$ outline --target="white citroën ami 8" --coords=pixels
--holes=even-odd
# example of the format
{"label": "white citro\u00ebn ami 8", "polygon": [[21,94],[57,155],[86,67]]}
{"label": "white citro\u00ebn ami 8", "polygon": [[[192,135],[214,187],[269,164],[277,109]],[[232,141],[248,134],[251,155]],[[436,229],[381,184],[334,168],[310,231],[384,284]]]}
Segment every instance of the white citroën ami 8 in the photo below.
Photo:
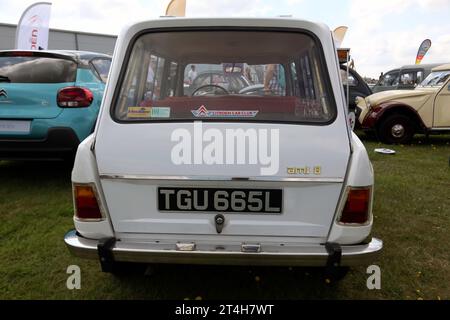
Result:
{"label": "white citro\u00ebn ami 8", "polygon": [[347,110],[332,33],[326,25],[288,18],[256,19],[231,18],[201,19],[167,17],[134,24],[124,29],[118,39],[103,103],[94,133],[79,145],[72,174],[75,230],[66,233],[65,242],[72,253],[81,257],[99,259],[103,272],[114,272],[129,263],[161,263],[237,265],[320,266],[341,271],[352,265],[372,263],[382,249],[382,241],[372,237],[373,169],[364,146],[349,127]]}

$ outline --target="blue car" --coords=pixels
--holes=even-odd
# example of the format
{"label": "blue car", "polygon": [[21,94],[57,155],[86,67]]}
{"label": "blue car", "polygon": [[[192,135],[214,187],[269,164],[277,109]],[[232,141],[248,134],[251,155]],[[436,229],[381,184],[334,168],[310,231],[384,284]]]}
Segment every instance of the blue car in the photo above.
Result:
{"label": "blue car", "polygon": [[101,103],[111,62],[111,56],[98,53],[75,51],[0,51],[0,159],[72,159],[80,142],[93,132]]}

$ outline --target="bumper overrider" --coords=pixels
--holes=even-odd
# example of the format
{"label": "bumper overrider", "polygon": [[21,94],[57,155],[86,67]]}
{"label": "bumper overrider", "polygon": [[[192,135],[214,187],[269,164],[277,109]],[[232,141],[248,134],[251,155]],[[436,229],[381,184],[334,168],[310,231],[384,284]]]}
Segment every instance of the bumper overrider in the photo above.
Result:
{"label": "bumper overrider", "polygon": [[94,259],[99,259],[103,266],[109,262],[164,263],[183,264],[237,265],[261,265],[284,266],[349,266],[373,263],[384,246],[381,240],[373,238],[368,242],[357,245],[341,245],[334,243],[328,243],[321,245],[308,245],[279,247],[261,244],[244,244],[218,248],[210,245],[182,244],[175,242],[171,244],[148,243],[140,242],[128,242],[117,241],[113,238],[98,240],[87,239],[78,234],[74,229],[66,234],[64,240],[71,253],[78,257]]}

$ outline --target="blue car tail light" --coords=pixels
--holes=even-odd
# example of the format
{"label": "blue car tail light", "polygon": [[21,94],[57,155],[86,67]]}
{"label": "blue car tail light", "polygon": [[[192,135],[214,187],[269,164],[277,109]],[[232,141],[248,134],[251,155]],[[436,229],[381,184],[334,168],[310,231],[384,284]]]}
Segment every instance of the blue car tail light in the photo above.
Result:
{"label": "blue car tail light", "polygon": [[58,91],[57,98],[57,102],[59,107],[66,108],[72,108],[89,107],[93,100],[93,93],[89,89],[80,87],[66,87]]}

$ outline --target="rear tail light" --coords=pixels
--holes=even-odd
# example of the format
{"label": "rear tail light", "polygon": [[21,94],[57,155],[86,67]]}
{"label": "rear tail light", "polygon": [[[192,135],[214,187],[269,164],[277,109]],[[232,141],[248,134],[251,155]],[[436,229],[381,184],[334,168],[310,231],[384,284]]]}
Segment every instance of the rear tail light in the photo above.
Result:
{"label": "rear tail light", "polygon": [[371,202],[371,187],[355,188],[349,187],[346,202],[340,217],[339,222],[345,224],[366,224],[369,219],[370,208]]}
{"label": "rear tail light", "polygon": [[73,187],[74,198],[75,208],[75,217],[80,220],[95,221],[99,221],[104,219],[103,215],[100,208],[96,190],[94,185],[89,185],[85,184],[81,185],[74,184]]}
{"label": "rear tail light", "polygon": [[93,100],[93,93],[89,89],[80,87],[67,87],[62,89],[58,91],[57,100],[58,106],[65,108],[71,108],[86,107],[90,106]]}

